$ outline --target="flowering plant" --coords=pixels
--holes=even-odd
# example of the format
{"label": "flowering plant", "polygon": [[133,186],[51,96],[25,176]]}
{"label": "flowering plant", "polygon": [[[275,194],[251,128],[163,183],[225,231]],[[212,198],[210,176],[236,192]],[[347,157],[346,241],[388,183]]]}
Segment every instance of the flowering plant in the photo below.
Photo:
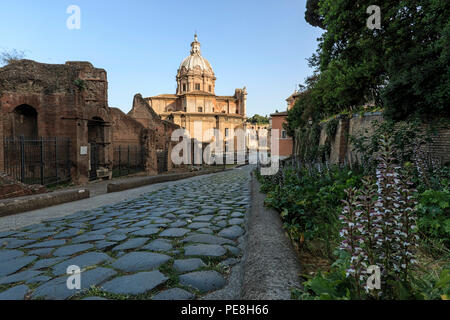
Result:
{"label": "flowering plant", "polygon": [[360,191],[353,189],[347,190],[348,197],[344,201],[344,208],[340,220],[344,224],[340,234],[343,239],[341,243],[341,248],[351,254],[351,264],[347,272],[347,277],[354,276],[359,298],[363,287],[368,294],[369,292],[367,285],[367,266],[378,266],[381,270],[381,282],[384,289],[370,292],[370,294],[379,297],[393,294],[393,285],[398,282],[407,283],[409,267],[416,262],[413,253],[413,249],[417,244],[418,237],[415,233],[416,225],[416,202],[413,196],[415,191],[397,163],[395,158],[391,139],[383,135],[380,140],[380,151],[377,158],[378,162],[376,173],[376,184],[369,178],[363,179],[363,187]]}

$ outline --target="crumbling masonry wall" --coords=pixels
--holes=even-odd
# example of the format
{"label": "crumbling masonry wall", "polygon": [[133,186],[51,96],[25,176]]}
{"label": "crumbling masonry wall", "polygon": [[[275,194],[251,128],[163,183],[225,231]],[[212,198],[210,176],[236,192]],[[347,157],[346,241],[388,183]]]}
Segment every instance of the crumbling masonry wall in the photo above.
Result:
{"label": "crumbling masonry wall", "polygon": [[[110,115],[107,92],[108,85],[106,70],[94,68],[89,62],[68,62],[62,65],[54,64],[44,64],[29,60],[21,60],[0,69],[0,105],[1,137],[18,137],[18,132],[14,118],[16,107],[24,105],[33,109],[37,114],[37,131],[36,136],[45,137],[63,137],[71,139],[70,157],[71,161],[71,175],[74,181],[81,184],[88,182],[89,164],[89,154],[80,153],[81,147],[89,147],[88,124],[92,119],[101,119],[104,123],[101,127],[104,145],[101,156],[105,166],[110,169],[112,162]],[[2,158],[0,168],[4,167]],[[1,153],[4,147],[0,145]]]}
{"label": "crumbling masonry wall", "polygon": [[[351,118],[344,116],[340,117],[335,137],[330,137],[331,147],[330,157],[329,161],[334,164],[347,162],[350,163],[360,162],[361,157],[356,151],[349,138],[351,136],[364,136],[369,137],[374,134],[375,124],[383,121],[383,114],[380,112],[374,112],[370,113],[366,113],[362,115],[358,114],[354,114]],[[433,156],[437,158],[444,164],[450,163],[450,126],[447,124],[436,127],[436,133],[432,138],[433,141],[428,146]],[[328,138],[326,131],[326,121],[322,126],[319,145],[325,145]],[[424,127],[416,129],[425,131]]]}

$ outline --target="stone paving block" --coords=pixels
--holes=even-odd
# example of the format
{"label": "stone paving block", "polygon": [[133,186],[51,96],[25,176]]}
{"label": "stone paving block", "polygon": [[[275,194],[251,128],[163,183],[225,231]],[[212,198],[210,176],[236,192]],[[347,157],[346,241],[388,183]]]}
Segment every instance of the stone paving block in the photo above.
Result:
{"label": "stone paving block", "polygon": [[65,276],[58,278],[52,280],[43,284],[37,288],[32,294],[32,298],[43,298],[49,300],[63,300],[67,299],[88,289],[92,286],[96,286],[110,279],[118,273],[112,269],[106,268],[97,268],[92,270],[81,272],[81,290],[71,290],[67,288],[67,281],[69,278],[69,276]]}
{"label": "stone paving block", "polygon": [[183,227],[187,225],[187,222],[180,220],[178,221],[177,221],[171,224],[170,225],[171,228],[178,228]]}
{"label": "stone paving block", "polygon": [[24,285],[20,285],[9,289],[3,292],[0,292],[0,300],[10,300],[8,301],[15,300],[24,300],[26,295],[27,294],[29,290],[28,286]]}
{"label": "stone paving block", "polygon": [[103,240],[106,238],[105,235],[87,235],[83,234],[71,240],[73,244],[81,243],[92,242],[96,241]]}
{"label": "stone paving block", "polygon": [[143,249],[153,251],[168,251],[172,249],[174,247],[173,246],[169,241],[162,239],[158,239],[153,241],[147,245],[141,248]]}
{"label": "stone paving block", "polygon": [[37,270],[47,268],[56,264],[60,262],[66,258],[60,257],[56,258],[51,258],[38,260],[32,267],[31,269]]}
{"label": "stone paving block", "polygon": [[148,240],[148,238],[134,238],[124,242],[124,243],[113,248],[113,251],[118,251],[129,250],[139,248],[143,246]]}
{"label": "stone paving block", "polygon": [[175,238],[182,237],[187,234],[190,230],[182,228],[171,228],[164,231],[159,235],[163,237],[168,237]]}
{"label": "stone paving block", "polygon": [[67,242],[64,240],[51,240],[49,241],[39,242],[25,247],[26,249],[45,248],[52,248],[64,245]]}
{"label": "stone paving block", "polygon": [[198,245],[192,245],[185,247],[185,255],[188,256],[201,256],[216,257],[220,257],[226,254],[226,249],[225,249],[219,245],[218,245],[196,244]]}
{"label": "stone paving block", "polygon": [[233,244],[235,243],[231,240],[224,238],[212,235],[202,234],[195,234],[197,235],[192,235],[187,237],[182,241],[185,242],[190,242],[197,243],[214,244],[220,245],[225,244]]}
{"label": "stone paving block", "polygon": [[179,272],[187,272],[194,271],[198,269],[206,266],[206,265],[201,259],[197,258],[193,259],[175,260],[173,266],[174,269]]}
{"label": "stone paving block", "polygon": [[34,240],[27,240],[17,239],[13,239],[9,241],[4,241],[4,239],[3,239],[0,244],[1,245],[5,245],[5,248],[10,249],[15,249],[23,247],[32,243],[37,242]]}
{"label": "stone paving block", "polygon": [[117,245],[117,244],[118,243],[109,241],[101,240],[95,243],[95,247],[100,250],[106,250],[113,247]]}
{"label": "stone paving block", "polygon": [[24,254],[22,251],[18,250],[0,250],[0,263],[3,262],[17,258],[23,256]]}
{"label": "stone paving block", "polygon": [[43,276],[39,276],[32,278],[26,281],[27,284],[39,284],[47,282],[51,280],[52,278],[53,277]]}
{"label": "stone paving block", "polygon": [[123,240],[127,239],[127,236],[122,234],[118,235],[108,235],[106,238],[106,240],[110,241],[119,242],[123,241]]}
{"label": "stone paving block", "polygon": [[241,225],[245,223],[245,220],[240,218],[233,218],[228,221],[229,225]]}
{"label": "stone paving block", "polygon": [[37,259],[37,257],[35,256],[23,256],[25,257],[21,257],[3,262],[0,263],[0,277],[7,276],[12,274],[16,272],[25,267]]}
{"label": "stone paving block", "polygon": [[202,228],[195,231],[197,231],[197,232],[205,234],[209,234],[211,235],[215,232],[211,229],[207,228]]}
{"label": "stone paving block", "polygon": [[125,272],[150,271],[155,269],[170,260],[170,257],[166,255],[156,253],[144,252],[133,252],[125,255],[119,258],[119,259],[110,265],[114,268],[121,270]]}
{"label": "stone paving block", "polygon": [[60,233],[55,235],[54,238],[55,239],[69,239],[76,236],[82,232],[82,229],[77,228],[73,228],[64,231]]}
{"label": "stone paving block", "polygon": [[238,248],[233,246],[227,245],[222,246],[225,248],[235,256],[239,256],[241,254],[241,250]]}
{"label": "stone paving block", "polygon": [[207,222],[211,221],[211,219],[215,216],[209,215],[205,215],[201,216],[198,216],[194,218],[193,219],[194,222]]}
{"label": "stone paving block", "polygon": [[58,275],[66,274],[68,267],[73,265],[77,266],[82,269],[86,268],[91,266],[98,265],[111,259],[108,255],[104,253],[94,252],[89,252],[73,258],[69,259],[58,264],[53,267],[53,274]]}
{"label": "stone paving block", "polygon": [[226,281],[222,275],[215,271],[202,271],[196,272],[186,274],[179,277],[181,284],[192,287],[198,290],[203,293],[204,293],[223,288],[226,284]]}
{"label": "stone paving block", "polygon": [[74,245],[64,246],[59,248],[52,254],[57,257],[66,256],[70,256],[77,253],[90,250],[90,249],[94,247],[92,244],[76,244],[78,245]]}
{"label": "stone paving block", "polygon": [[195,297],[195,295],[185,290],[178,288],[173,288],[171,289],[165,290],[159,293],[152,298],[152,300],[163,300],[167,301],[182,300],[193,300]]}
{"label": "stone paving block", "polygon": [[132,233],[130,233],[134,236],[151,236],[156,234],[160,232],[160,230],[159,228],[151,227],[149,228],[145,228],[141,230],[136,231]]}
{"label": "stone paving block", "polygon": [[115,294],[136,295],[145,293],[166,282],[168,278],[158,271],[153,271],[151,272],[143,272],[132,275],[126,276],[118,277],[102,285],[103,290]]}
{"label": "stone paving block", "polygon": [[35,233],[29,234],[27,237],[28,239],[39,240],[50,237],[51,236],[55,233],[53,232],[37,232]]}
{"label": "stone paving block", "polygon": [[81,300],[92,301],[107,301],[108,299],[100,297],[86,297],[88,298],[84,298]]}
{"label": "stone paving block", "polygon": [[211,226],[211,223],[199,222],[195,222],[190,224],[189,223],[188,228],[196,230],[195,229],[207,228]]}
{"label": "stone paving block", "polygon": [[29,270],[28,270],[21,272],[17,273],[1,278],[0,279],[0,285],[13,284],[11,283],[23,282],[35,277],[41,274],[42,272],[35,271]]}
{"label": "stone paving block", "polygon": [[236,239],[243,235],[245,231],[241,227],[237,226],[234,226],[224,229],[220,232],[219,231],[219,236],[230,239]]}

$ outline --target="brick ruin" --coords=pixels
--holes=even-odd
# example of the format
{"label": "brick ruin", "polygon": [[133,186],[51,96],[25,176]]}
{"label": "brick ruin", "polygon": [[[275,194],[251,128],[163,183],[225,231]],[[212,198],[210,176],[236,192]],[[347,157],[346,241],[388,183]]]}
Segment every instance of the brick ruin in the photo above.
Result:
{"label": "brick ruin", "polygon": [[40,185],[27,185],[16,181],[10,177],[5,174],[0,172],[0,200],[5,199],[18,197],[36,194],[41,194],[47,192],[46,188]]}
{"label": "brick ruin", "polygon": [[[336,129],[336,133],[334,137],[328,137],[326,126],[327,121],[321,124],[321,132],[319,146],[324,146],[330,139],[330,154],[329,161],[334,164],[339,163],[354,163],[356,162],[361,163],[361,156],[356,150],[349,137],[352,136],[363,136],[370,137],[374,134],[375,128],[374,124],[384,122],[383,112],[370,112],[363,114],[355,114],[350,117],[346,116],[342,116],[338,118],[338,124]],[[428,150],[442,165],[450,165],[450,128],[448,124],[442,124],[440,125],[434,125],[435,133],[431,138],[431,140],[426,146]],[[416,129],[424,133],[428,130],[425,125]],[[299,150],[298,143],[294,150]]]}
{"label": "brick ruin", "polygon": [[[171,147],[170,134],[177,126],[161,119],[139,95],[135,96],[133,104],[143,104],[149,111],[148,115],[134,119],[133,114],[127,115],[118,109],[108,107],[108,91],[107,72],[103,69],[95,68],[90,62],[67,62],[63,64],[44,64],[29,60],[22,60],[0,68],[0,171],[5,171],[6,167],[4,149],[5,138],[25,137],[30,138],[47,137],[70,138],[69,156],[70,160],[70,177],[75,184],[84,184],[93,178],[99,178],[98,173],[102,173],[102,177],[111,177],[114,161],[114,147],[121,145],[140,145],[144,150],[147,174],[157,174],[157,151],[168,152]],[[170,169],[169,163],[165,166]]]}

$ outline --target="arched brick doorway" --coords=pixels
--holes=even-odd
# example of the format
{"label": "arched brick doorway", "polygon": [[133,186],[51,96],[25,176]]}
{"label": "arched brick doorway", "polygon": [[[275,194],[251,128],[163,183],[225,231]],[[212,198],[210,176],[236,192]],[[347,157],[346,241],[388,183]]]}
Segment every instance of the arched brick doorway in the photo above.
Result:
{"label": "arched brick doorway", "polygon": [[38,115],[36,109],[28,105],[24,104],[19,106],[14,109],[13,116],[13,137],[20,137],[22,136],[28,138],[36,138],[38,135],[38,127],[37,123]]}

